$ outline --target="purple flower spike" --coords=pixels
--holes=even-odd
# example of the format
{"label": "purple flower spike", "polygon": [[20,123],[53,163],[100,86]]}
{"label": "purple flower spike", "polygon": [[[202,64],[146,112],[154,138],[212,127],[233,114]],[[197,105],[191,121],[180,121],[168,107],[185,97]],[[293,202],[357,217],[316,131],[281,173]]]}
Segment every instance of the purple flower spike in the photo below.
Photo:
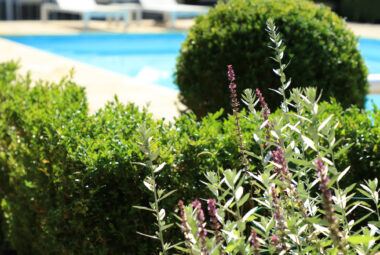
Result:
{"label": "purple flower spike", "polygon": [[344,255],[346,250],[346,246],[344,243],[344,235],[340,231],[338,227],[338,220],[334,213],[334,208],[332,202],[332,196],[331,191],[328,186],[330,181],[329,177],[327,175],[327,169],[323,162],[321,158],[317,158],[315,161],[316,167],[316,171],[320,181],[320,185],[319,187],[321,191],[322,195],[322,205],[325,212],[325,216],[328,222],[330,231],[332,238],[333,242],[339,247]]}
{"label": "purple flower spike", "polygon": [[217,214],[216,204],[216,200],[214,199],[209,199],[207,200],[208,208],[208,212],[210,216],[211,225],[211,229],[216,230],[218,230],[220,227],[220,225],[216,216]]}
{"label": "purple flower spike", "polygon": [[235,76],[234,71],[232,67],[232,65],[228,65],[228,78],[230,83],[229,84],[229,88],[230,88],[233,111],[236,112],[234,111],[238,112],[238,108],[239,104],[237,97],[236,87],[237,87],[235,83]]}
{"label": "purple flower spike", "polygon": [[[260,104],[263,111],[263,120],[266,121],[270,118],[269,117],[270,111],[266,102],[261,92],[257,87],[256,89],[256,93],[259,99]],[[268,142],[270,139],[270,129],[273,128],[273,123],[272,123],[268,121],[264,128],[265,128],[265,138]],[[267,141],[266,146],[268,146],[269,145]]]}
{"label": "purple flower spike", "polygon": [[239,107],[238,109],[239,104],[236,89],[235,78],[235,74],[232,65],[228,65],[228,73],[227,71],[229,81],[229,85],[231,100],[231,104],[233,112],[233,115],[235,119],[236,132],[238,145],[241,153],[241,158],[242,164],[243,164],[246,171],[249,171],[249,164],[246,153],[244,153],[245,149],[245,146],[243,142],[242,133],[240,124],[239,111]]}
{"label": "purple flower spike", "polygon": [[258,255],[259,253],[259,249],[260,245],[259,244],[257,232],[255,230],[251,229],[251,238],[252,236],[251,243],[251,247],[254,251],[254,255]]}
{"label": "purple flower spike", "polygon": [[201,250],[202,254],[206,254],[207,250],[206,245],[206,241],[207,231],[205,227],[204,226],[205,219],[204,214],[201,203],[199,200],[196,200],[192,202],[193,209],[194,208],[196,211],[196,216],[198,231],[197,235],[201,240],[202,245]]}
{"label": "purple flower spike", "polygon": [[184,209],[184,204],[182,200],[179,200],[178,204],[180,211],[182,223],[182,227],[181,231],[186,233],[187,227],[186,223],[187,219]]}
{"label": "purple flower spike", "polygon": [[276,147],[278,148],[274,151],[272,151],[272,155],[273,161],[274,162],[279,165],[281,167],[275,166],[275,172],[281,176],[282,181],[286,182],[284,181],[291,182],[288,180],[288,176],[290,175],[284,153],[284,150],[279,146]]}

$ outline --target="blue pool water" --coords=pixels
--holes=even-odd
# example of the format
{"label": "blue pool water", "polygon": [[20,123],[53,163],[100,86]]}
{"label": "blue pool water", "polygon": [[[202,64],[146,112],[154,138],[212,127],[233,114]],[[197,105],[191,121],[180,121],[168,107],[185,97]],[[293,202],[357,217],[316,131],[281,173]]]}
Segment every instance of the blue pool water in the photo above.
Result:
{"label": "blue pool water", "polygon": [[[4,37],[7,39],[72,59],[89,64],[118,73],[134,77],[144,82],[161,85],[173,89],[177,89],[173,82],[173,74],[175,67],[176,58],[179,52],[181,43],[185,40],[186,33],[161,33],[159,34],[89,34],[54,36],[20,36]],[[362,38],[359,41],[359,48],[363,56],[371,74],[380,73],[380,40]],[[366,109],[371,109],[372,105],[370,99],[374,101],[376,105],[380,106],[380,95],[369,95]]]}
{"label": "blue pool water", "polygon": [[181,44],[185,39],[186,34],[182,33],[166,33],[164,34],[88,34],[72,35],[50,36],[20,36],[4,37],[7,39],[65,57],[96,66],[107,70],[137,78],[141,81],[156,84],[175,89],[177,88],[173,83],[173,79],[172,75],[174,71],[177,56],[179,52]]}
{"label": "blue pool water", "polygon": [[369,73],[374,74],[380,74],[380,40],[361,38],[359,41],[359,49],[361,52],[365,60],[365,62],[369,69]]}

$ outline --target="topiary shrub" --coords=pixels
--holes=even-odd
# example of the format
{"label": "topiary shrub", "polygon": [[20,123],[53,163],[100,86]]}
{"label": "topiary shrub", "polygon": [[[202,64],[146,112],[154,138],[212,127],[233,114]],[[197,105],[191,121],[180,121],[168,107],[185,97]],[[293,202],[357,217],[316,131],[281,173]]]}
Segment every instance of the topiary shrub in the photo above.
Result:
{"label": "topiary shrub", "polygon": [[189,32],[186,40],[183,44],[176,66],[175,81],[180,90],[180,101],[187,106],[199,117],[205,116],[207,112],[216,112],[221,106],[230,113],[230,103],[225,69],[228,64],[233,64],[237,74],[238,94],[246,88],[259,88],[263,93],[269,105],[276,108],[279,104],[281,97],[269,91],[270,88],[279,88],[279,82],[276,76],[272,71],[273,62],[266,57],[271,53],[265,31],[267,18],[272,18],[278,26],[287,46],[285,61],[292,61],[287,70],[289,76],[294,78],[290,87],[301,87],[314,86],[323,91],[323,99],[334,97],[345,108],[353,104],[363,108],[368,87],[367,74],[367,69],[357,47],[358,41],[354,35],[346,26],[344,21],[335,14],[327,7],[304,0],[231,0],[225,3],[221,1],[211,10],[207,16],[200,16]]}

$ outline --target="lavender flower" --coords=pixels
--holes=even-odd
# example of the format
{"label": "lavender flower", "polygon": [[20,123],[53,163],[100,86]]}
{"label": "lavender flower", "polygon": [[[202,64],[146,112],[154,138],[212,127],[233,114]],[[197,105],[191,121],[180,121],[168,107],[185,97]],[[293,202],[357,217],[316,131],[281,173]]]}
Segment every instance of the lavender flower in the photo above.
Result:
{"label": "lavender flower", "polygon": [[216,201],[215,199],[209,199],[207,200],[208,208],[208,212],[210,216],[211,225],[211,229],[216,230],[218,230],[221,226],[218,221],[217,216],[216,218],[217,212],[217,210],[215,205]]}
{"label": "lavender flower", "polygon": [[263,117],[264,121],[268,120],[270,112],[270,111],[264,97],[263,96],[261,92],[257,87],[256,89],[256,93],[259,99],[260,104],[262,109],[263,109]]}
{"label": "lavender flower", "polygon": [[276,221],[278,227],[282,230],[284,230],[285,227],[283,222],[284,220],[282,212],[280,207],[280,203],[278,199],[278,193],[274,186],[271,187],[272,195],[272,202],[274,206],[274,218]]}
{"label": "lavender flower", "polygon": [[291,183],[290,182],[289,177],[290,173],[288,169],[287,163],[285,159],[284,150],[279,146],[276,147],[278,148],[274,151],[272,151],[272,156],[273,162],[280,166],[275,166],[275,172],[279,175],[280,175],[283,182]]}
{"label": "lavender flower", "polygon": [[329,227],[332,239],[334,244],[338,246],[343,253],[346,254],[346,248],[344,242],[344,235],[339,231],[338,224],[338,220],[334,213],[334,208],[332,202],[332,196],[331,191],[328,186],[330,181],[329,177],[327,175],[327,169],[320,157],[315,160],[317,174],[320,180],[320,185],[319,187],[322,193],[322,205],[325,211],[325,216],[328,222]]}
{"label": "lavender flower", "polygon": [[[274,218],[276,223],[276,227],[281,234],[281,238],[277,237],[280,242],[281,239],[281,243],[284,245],[278,244],[276,244],[276,245],[278,249],[282,249],[284,248],[286,243],[285,238],[286,224],[283,215],[280,205],[280,201],[278,199],[279,194],[278,193],[274,186],[271,187],[272,202],[274,206]],[[272,242],[274,237],[272,235]]]}
{"label": "lavender flower", "polygon": [[[263,119],[264,121],[268,121],[264,128],[265,128],[265,138],[268,142],[270,139],[270,129],[273,128],[273,123],[269,122],[269,117],[270,111],[264,97],[263,96],[261,92],[257,87],[256,89],[256,93],[259,99],[260,104],[263,111]],[[270,143],[266,142],[266,146],[270,145],[268,144]]]}
{"label": "lavender flower", "polygon": [[191,242],[189,238],[189,236],[191,232],[189,228],[188,227],[187,222],[187,218],[186,214],[184,210],[184,204],[182,200],[179,200],[178,205],[180,210],[182,226],[181,230],[183,234],[184,232],[185,240],[186,244],[190,247],[191,246]]}
{"label": "lavender flower", "polygon": [[232,67],[232,65],[228,65],[228,72],[229,86],[231,94],[232,106],[234,114],[235,112],[237,113],[239,112],[238,105],[239,107],[239,103],[237,97],[236,87],[237,87],[235,83],[235,75],[234,71]]}
{"label": "lavender flower", "polygon": [[206,254],[207,250],[206,245],[206,241],[207,231],[205,227],[204,228],[205,222],[204,211],[203,213],[201,202],[198,200],[196,200],[192,202],[193,209],[194,208],[196,211],[196,216],[198,231],[198,237],[200,237],[202,246],[201,248],[201,252],[204,254]]}
{"label": "lavender flower", "polygon": [[215,230],[214,231],[214,233],[213,233],[216,238],[218,242],[219,247],[219,251],[221,255],[225,254],[221,246],[223,242],[223,240],[219,230],[221,226],[216,216],[217,214],[216,204],[216,200],[214,199],[209,199],[207,200],[208,208],[208,212],[210,217],[211,225],[211,229]]}
{"label": "lavender flower", "polygon": [[252,236],[251,243],[251,247],[254,251],[254,255],[258,255],[259,253],[259,244],[257,232],[253,229],[251,229],[251,238]]}
{"label": "lavender flower", "polygon": [[231,95],[232,106],[233,114],[235,119],[235,123],[237,136],[238,145],[241,153],[241,160],[243,164],[246,171],[250,170],[249,169],[249,165],[247,157],[245,153],[244,154],[245,149],[245,145],[244,145],[242,137],[242,133],[240,124],[239,111],[239,107],[238,109],[239,103],[237,97],[236,87],[237,87],[235,83],[235,74],[232,65],[228,65],[228,71],[229,87]]}
{"label": "lavender flower", "polygon": [[187,222],[187,218],[184,210],[184,204],[182,200],[180,200],[179,199],[178,204],[180,210],[182,225],[181,231],[184,232],[186,232],[188,230],[186,222]]}
{"label": "lavender flower", "polygon": [[277,246],[279,244],[280,238],[278,236],[274,235],[275,236],[271,236],[271,243],[275,246]]}

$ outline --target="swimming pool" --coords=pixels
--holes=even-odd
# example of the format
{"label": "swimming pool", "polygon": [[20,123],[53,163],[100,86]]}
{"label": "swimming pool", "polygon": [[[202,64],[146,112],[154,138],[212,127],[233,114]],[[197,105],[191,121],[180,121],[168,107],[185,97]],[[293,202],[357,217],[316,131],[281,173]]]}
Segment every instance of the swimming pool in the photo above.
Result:
{"label": "swimming pool", "polygon": [[3,38],[46,51],[61,56],[99,67],[104,69],[136,78],[146,83],[156,84],[170,88],[177,89],[173,82],[172,75],[174,71],[177,56],[179,52],[181,44],[186,38],[186,33],[162,33],[158,34],[90,34],[46,36],[9,36]]}
{"label": "swimming pool", "polygon": [[[160,33],[158,34],[81,34],[77,35],[43,36],[9,36],[4,38],[58,55],[96,66],[111,71],[133,77],[145,83],[155,84],[167,87],[173,89],[177,89],[173,82],[173,74],[175,67],[175,63],[180,49],[181,43],[186,39],[186,33]],[[380,74],[380,40],[361,38],[359,41],[359,48],[363,56],[371,74]],[[374,100],[375,104],[380,107],[380,95],[369,95],[366,108],[370,110],[372,104],[370,100]]]}
{"label": "swimming pool", "polygon": [[380,74],[380,40],[369,39],[365,38],[361,38],[360,40],[359,38],[359,49],[361,52],[365,60],[365,62],[369,69],[369,73],[374,74]]}

